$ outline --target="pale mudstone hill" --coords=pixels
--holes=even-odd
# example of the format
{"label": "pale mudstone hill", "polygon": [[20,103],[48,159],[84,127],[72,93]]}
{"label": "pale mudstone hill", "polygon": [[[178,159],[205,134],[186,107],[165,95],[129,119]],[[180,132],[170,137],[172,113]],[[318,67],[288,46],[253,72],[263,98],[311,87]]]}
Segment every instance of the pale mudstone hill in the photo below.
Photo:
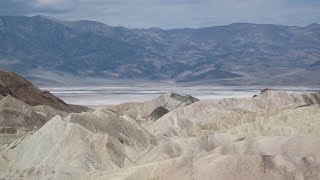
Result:
{"label": "pale mudstone hill", "polygon": [[67,104],[47,91],[43,91],[34,86],[33,84],[14,73],[0,70],[0,146],[4,144],[12,142],[18,138],[23,137],[38,130],[40,128],[49,120],[56,115],[67,116],[69,112],[79,112],[88,110],[87,107],[72,105]]}
{"label": "pale mudstone hill", "polygon": [[179,108],[187,106],[200,100],[196,98],[188,95],[184,96],[176,93],[169,93],[164,95],[163,95],[148,101],[142,103],[138,102],[123,103],[123,104],[108,107],[109,109],[120,114],[125,114],[130,116],[136,119],[138,122],[143,123],[149,120],[148,118],[154,110],[160,107],[162,107],[169,111],[172,111]]}
{"label": "pale mudstone hill", "polygon": [[[272,90],[263,93],[254,98],[232,99],[226,99],[216,102],[201,102],[190,105],[165,115],[146,128],[151,132],[156,132],[159,134],[164,134],[167,136],[180,136],[205,135],[219,131],[223,131],[235,127],[240,127],[239,125],[244,124],[248,125],[254,123],[260,126],[253,129],[246,130],[258,133],[253,130],[262,130],[262,127],[268,123],[271,118],[275,119],[270,122],[282,120],[284,121],[283,128],[288,130],[290,125],[301,127],[298,125],[309,125],[304,123],[313,120],[316,126],[320,117],[318,113],[318,107],[320,103],[320,92],[304,94],[291,94],[284,92],[272,91]],[[297,123],[291,124],[285,122],[291,120]],[[269,127],[267,126],[270,132],[273,127]],[[279,122],[278,127],[282,124]],[[298,132],[294,130],[293,132]]]}
{"label": "pale mudstone hill", "polygon": [[0,146],[4,144],[12,142],[16,139],[26,135],[34,132],[40,128],[49,120],[56,115],[67,116],[68,113],[61,111],[56,110],[49,106],[45,105],[35,106],[31,106],[25,103],[20,101],[9,95],[0,100]]}
{"label": "pale mudstone hill", "polygon": [[[226,99],[218,101],[210,101],[186,100],[178,97],[192,97],[168,94],[142,103],[129,103],[99,108],[91,112],[72,113],[65,117],[55,116],[35,133],[21,138],[5,145],[0,148],[0,179],[64,179],[87,180],[120,179],[140,179],[144,180],[157,179],[194,179],[198,180],[207,179],[229,180],[240,179],[256,180],[293,179],[320,179],[320,118],[319,93],[293,94],[269,90],[253,98],[233,99]],[[160,118],[148,119],[160,107],[167,109]]]}

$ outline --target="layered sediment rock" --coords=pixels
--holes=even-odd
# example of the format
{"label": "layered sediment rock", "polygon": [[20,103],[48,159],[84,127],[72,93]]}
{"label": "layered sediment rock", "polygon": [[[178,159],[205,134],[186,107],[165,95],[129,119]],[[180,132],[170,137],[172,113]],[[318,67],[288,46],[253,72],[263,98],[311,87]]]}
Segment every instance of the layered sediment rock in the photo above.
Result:
{"label": "layered sediment rock", "polygon": [[151,121],[155,121],[160,118],[164,115],[168,113],[170,111],[165,108],[161,106],[159,106],[159,107],[153,110],[150,114],[147,119]]}
{"label": "layered sediment rock", "polygon": [[42,91],[23,78],[14,73],[0,70],[0,146],[11,142],[36,131],[44,125],[48,121],[56,115],[67,116],[69,112],[79,112],[87,110],[89,109],[81,106],[69,105],[67,104],[47,91]]}
{"label": "layered sediment rock", "polygon": [[49,106],[44,105],[38,106],[31,106],[16,99],[9,95],[5,97],[0,101],[0,146],[4,144],[9,143],[19,138],[27,135],[34,132],[43,126],[49,120],[56,115],[66,116],[68,113],[61,111],[56,110]]}
{"label": "layered sediment rock", "polygon": [[65,102],[51,94],[49,91],[43,91],[33,85],[33,84],[22,77],[14,73],[0,70],[0,95],[4,96],[8,96],[8,95],[12,96],[21,101],[32,106],[43,105],[47,105],[52,107],[58,110],[68,112],[81,112],[86,111],[89,109],[83,106],[71,105],[65,103]]}
{"label": "layered sediment rock", "polygon": [[265,180],[274,179],[320,179],[320,120],[319,93],[297,94],[268,90],[253,98],[235,99],[225,99],[218,101],[209,101],[201,102],[186,96],[167,94],[143,103],[129,103],[118,105],[98,108],[92,112],[72,113],[64,117],[56,116],[33,134],[21,138],[0,148],[0,178],[9,179],[122,179],[210,179],[228,180],[237,179],[261,179]]}
{"label": "layered sediment rock", "polygon": [[118,113],[119,114],[125,114],[130,116],[135,119],[140,123],[142,123],[148,120],[148,116],[156,109],[161,106],[169,111],[172,111],[178,108],[184,107],[199,101],[200,100],[196,98],[188,95],[183,96],[176,93],[169,93],[164,95],[163,95],[149,101],[143,102],[144,103],[136,102],[138,103],[133,102],[121,104],[120,105],[110,106],[109,109]]}

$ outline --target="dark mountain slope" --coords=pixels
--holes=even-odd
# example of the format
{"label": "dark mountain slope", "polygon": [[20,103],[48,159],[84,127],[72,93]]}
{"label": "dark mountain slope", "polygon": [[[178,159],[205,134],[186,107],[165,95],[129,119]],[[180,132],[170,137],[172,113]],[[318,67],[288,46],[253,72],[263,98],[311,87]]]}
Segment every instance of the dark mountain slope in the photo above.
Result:
{"label": "dark mountain slope", "polygon": [[52,107],[58,110],[68,112],[80,112],[88,110],[88,108],[80,106],[66,104],[65,102],[51,94],[50,92],[41,90],[36,87],[30,82],[14,73],[0,70],[0,96],[11,96],[23,102],[32,106],[43,105],[47,105]]}
{"label": "dark mountain slope", "polygon": [[195,81],[209,80],[221,84],[289,84],[293,83],[302,85],[311,84],[319,84],[320,80],[306,77],[320,75],[320,70],[316,62],[320,60],[320,24],[315,24],[305,27],[299,27],[275,25],[264,25],[239,23],[223,26],[194,29],[181,29],[163,30],[158,28],[144,29],[128,29],[121,27],[113,27],[100,23],[89,21],[62,21],[40,16],[32,17],[0,17],[0,67],[11,70],[29,76],[48,71],[59,74],[71,74],[79,77],[84,76],[114,78],[156,80]]}

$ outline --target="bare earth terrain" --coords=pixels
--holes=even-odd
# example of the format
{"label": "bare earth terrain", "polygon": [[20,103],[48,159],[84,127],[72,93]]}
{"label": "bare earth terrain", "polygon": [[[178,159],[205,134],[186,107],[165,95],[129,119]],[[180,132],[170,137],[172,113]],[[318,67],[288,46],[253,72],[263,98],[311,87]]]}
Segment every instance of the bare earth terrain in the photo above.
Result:
{"label": "bare earth terrain", "polygon": [[[47,104],[31,104],[13,93],[1,96],[0,105],[0,179],[72,179],[76,180],[115,179],[215,179],[227,180],[240,179],[252,180],[261,179],[320,179],[320,92],[308,93],[294,93],[265,89],[255,97],[237,98],[226,98],[219,100],[211,100],[203,101],[192,96],[168,93],[144,102],[132,102],[115,105],[110,105],[92,109],[81,107],[82,112],[73,112],[53,107]],[[67,108],[71,106],[61,100]],[[4,87],[0,77],[0,87]],[[30,83],[30,89],[36,88]],[[41,89],[36,91],[41,94]]]}

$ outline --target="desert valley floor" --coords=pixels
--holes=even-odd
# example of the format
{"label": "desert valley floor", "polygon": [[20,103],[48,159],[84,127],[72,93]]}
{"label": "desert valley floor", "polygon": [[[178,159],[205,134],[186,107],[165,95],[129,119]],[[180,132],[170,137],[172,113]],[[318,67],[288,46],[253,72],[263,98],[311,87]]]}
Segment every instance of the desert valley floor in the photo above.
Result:
{"label": "desert valley floor", "polygon": [[[263,86],[223,86],[198,84],[194,85],[191,83],[186,84],[174,83],[176,84],[168,83],[155,83],[147,82],[135,84],[118,83],[116,84],[111,81],[106,87],[105,84],[90,85],[85,84],[76,86],[59,86],[49,87],[45,86],[40,89],[46,90],[65,101],[67,103],[95,107],[107,105],[115,105],[130,102],[142,102],[150,100],[162,95],[173,92],[181,94],[191,95],[202,101],[214,100],[226,98],[248,98],[261,93],[259,92],[267,87]],[[317,92],[320,88],[319,86],[310,87],[302,86],[298,87],[290,86],[272,86],[271,88],[278,91],[284,91],[290,93],[306,93]]]}

